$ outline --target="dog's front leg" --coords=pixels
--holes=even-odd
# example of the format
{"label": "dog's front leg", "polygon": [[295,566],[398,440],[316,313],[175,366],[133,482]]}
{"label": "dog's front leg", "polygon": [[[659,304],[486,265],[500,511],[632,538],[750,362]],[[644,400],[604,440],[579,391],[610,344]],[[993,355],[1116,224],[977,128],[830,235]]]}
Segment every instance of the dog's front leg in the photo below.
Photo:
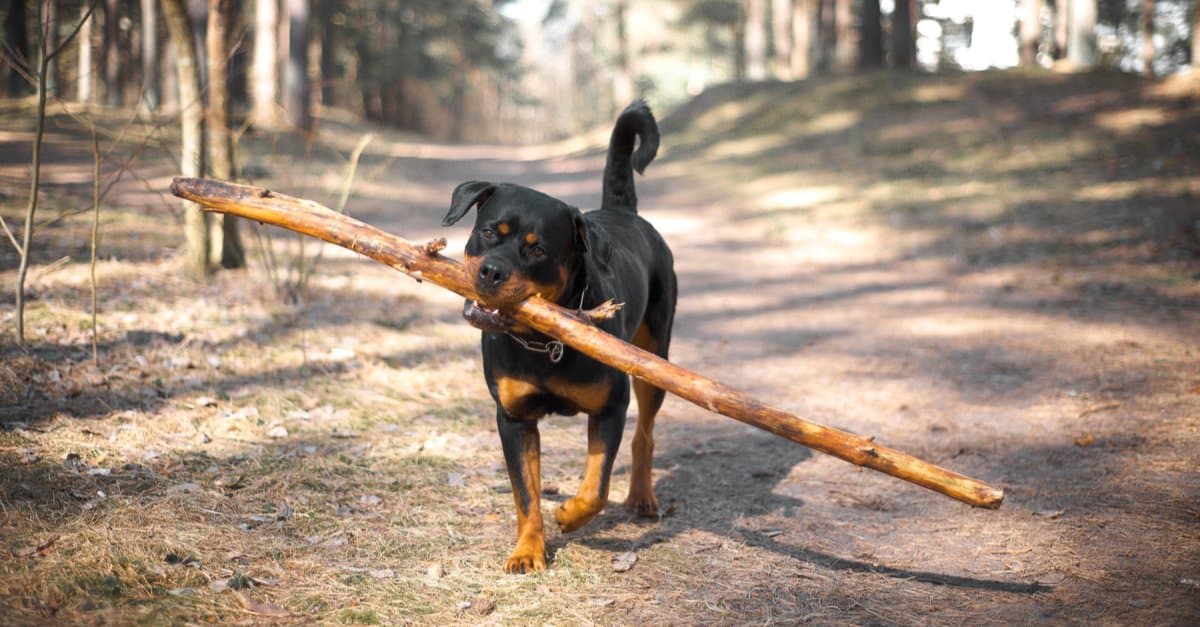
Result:
{"label": "dog's front leg", "polygon": [[497,415],[498,428],[517,513],[518,525],[518,538],[516,546],[504,565],[505,573],[528,573],[544,570],[546,566],[543,518],[540,509],[540,437],[536,420],[521,420],[510,415],[498,406]]}
{"label": "dog's front leg", "polygon": [[607,503],[612,466],[622,438],[625,415],[625,404],[609,407],[597,414],[588,415],[588,452],[584,476],[576,495],[565,502],[555,513],[555,519],[563,532],[570,532],[580,528],[601,512]]}

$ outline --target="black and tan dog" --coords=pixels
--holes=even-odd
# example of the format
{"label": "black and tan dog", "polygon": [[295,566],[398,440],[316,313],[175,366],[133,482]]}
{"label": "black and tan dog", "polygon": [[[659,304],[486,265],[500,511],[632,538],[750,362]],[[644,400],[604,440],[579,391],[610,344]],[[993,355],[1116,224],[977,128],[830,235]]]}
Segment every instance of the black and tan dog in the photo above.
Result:
{"label": "black and tan dog", "polygon": [[[638,100],[618,117],[612,135],[604,173],[601,209],[587,213],[533,189],[513,184],[472,181],[457,186],[443,225],[453,225],[474,207],[479,211],[465,250],[465,267],[473,274],[476,292],[501,309],[535,295],[572,309],[591,309],[610,299],[623,305],[615,317],[600,324],[607,332],[667,358],[677,293],[672,255],[661,236],[638,213],[632,170],[642,171],[656,155],[659,139],[657,125],[648,107]],[[516,506],[519,541],[503,568],[510,573],[534,572],[546,568],[543,522],[540,506],[540,443],[538,420],[548,414],[588,414],[586,470],[577,494],[556,511],[555,518],[563,532],[578,529],[596,516],[607,503],[610,475],[625,423],[631,388],[629,376],[513,323],[498,312],[467,302],[463,312],[468,321],[482,329],[482,355],[485,380],[496,405],[498,429]],[[653,425],[665,393],[637,380],[631,385],[638,402],[638,422],[632,445],[631,484],[625,506],[641,515],[656,516],[658,506],[652,487]]]}

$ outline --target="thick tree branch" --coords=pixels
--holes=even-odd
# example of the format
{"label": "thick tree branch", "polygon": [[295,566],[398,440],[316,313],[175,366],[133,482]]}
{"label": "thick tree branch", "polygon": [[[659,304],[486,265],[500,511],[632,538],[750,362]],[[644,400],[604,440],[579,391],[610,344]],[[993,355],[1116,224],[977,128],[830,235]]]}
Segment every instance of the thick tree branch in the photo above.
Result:
{"label": "thick tree branch", "polygon": [[[1002,490],[874,442],[873,438],[866,438],[808,421],[764,404],[744,394],[617,339],[568,310],[536,297],[502,310],[503,314],[624,372],[706,408],[860,466],[864,466],[925,487],[976,507],[997,508],[1004,498]],[[193,178],[177,178],[172,182],[171,193],[206,206],[206,210],[232,214],[299,232],[344,247],[406,273],[419,280],[433,282],[466,298],[489,305],[487,299],[476,293],[461,264],[438,253],[439,247],[422,247],[309,201],[286,196],[261,188]]]}

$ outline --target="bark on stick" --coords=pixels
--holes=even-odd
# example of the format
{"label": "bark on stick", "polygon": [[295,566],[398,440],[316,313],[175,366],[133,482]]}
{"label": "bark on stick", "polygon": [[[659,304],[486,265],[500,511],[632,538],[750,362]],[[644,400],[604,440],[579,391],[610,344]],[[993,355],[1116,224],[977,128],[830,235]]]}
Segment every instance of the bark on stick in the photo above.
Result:
{"label": "bark on stick", "polygon": [[[502,312],[518,322],[558,340],[602,362],[703,407],[860,466],[867,467],[916,484],[976,507],[997,508],[1004,498],[1002,490],[851,433],[809,421],[764,404],[744,394],[627,343],[588,323],[576,313],[535,296]],[[417,280],[430,282],[488,306],[488,300],[476,293],[461,264],[438,253],[445,242],[417,245],[311,201],[283,195],[262,188],[203,179],[179,177],[172,182],[171,190],[174,195],[202,204],[210,211],[231,214],[299,232],[346,248],[404,272]]]}

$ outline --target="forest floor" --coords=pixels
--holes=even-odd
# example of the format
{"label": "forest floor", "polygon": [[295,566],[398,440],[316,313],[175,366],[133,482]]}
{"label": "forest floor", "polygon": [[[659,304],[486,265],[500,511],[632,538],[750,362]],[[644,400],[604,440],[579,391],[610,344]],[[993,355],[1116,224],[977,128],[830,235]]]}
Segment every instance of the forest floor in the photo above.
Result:
{"label": "forest floor", "polygon": [[[802,416],[863,435],[1007,490],[1000,510],[979,510],[793,444],[670,397],[658,421],[655,475],[662,520],[637,521],[619,506],[628,484],[628,448],[617,459],[611,506],[591,525],[569,535],[548,528],[549,570],[524,577],[500,573],[515,536],[511,498],[480,368],[477,332],[460,320],[458,298],[338,249],[326,249],[307,284],[297,286],[288,264],[319,249],[279,232],[246,238],[252,266],[200,285],[182,278],[180,209],[167,192],[176,140],[168,122],[131,121],[128,112],[96,109],[106,185],[128,164],[100,211],[99,365],[92,362],[88,266],[93,154],[88,126],[59,112],[52,117],[30,292],[27,352],[13,342],[16,255],[6,243],[0,253],[0,610],[6,624],[164,623],[699,624],[1023,624],[1028,623],[1195,624],[1200,615],[1200,110],[1195,78],[1152,82],[1133,76],[1002,73],[926,76],[885,73],[805,82],[715,88],[661,118],[663,150],[638,183],[642,213],[662,231],[674,250],[681,289],[672,360]],[[585,208],[597,206],[606,131],[555,145],[523,148],[441,145],[376,128],[358,171],[348,213],[414,241],[447,235],[452,253],[462,249],[468,226],[439,227],[454,184],[473,178],[529,184]],[[297,135],[243,135],[239,147],[243,169],[256,184],[334,204],[362,125],[330,115],[312,145]],[[0,108],[0,216],[15,226],[26,204],[32,120],[28,102]],[[547,513],[577,487],[584,460],[584,419],[557,417],[542,422]]]}

